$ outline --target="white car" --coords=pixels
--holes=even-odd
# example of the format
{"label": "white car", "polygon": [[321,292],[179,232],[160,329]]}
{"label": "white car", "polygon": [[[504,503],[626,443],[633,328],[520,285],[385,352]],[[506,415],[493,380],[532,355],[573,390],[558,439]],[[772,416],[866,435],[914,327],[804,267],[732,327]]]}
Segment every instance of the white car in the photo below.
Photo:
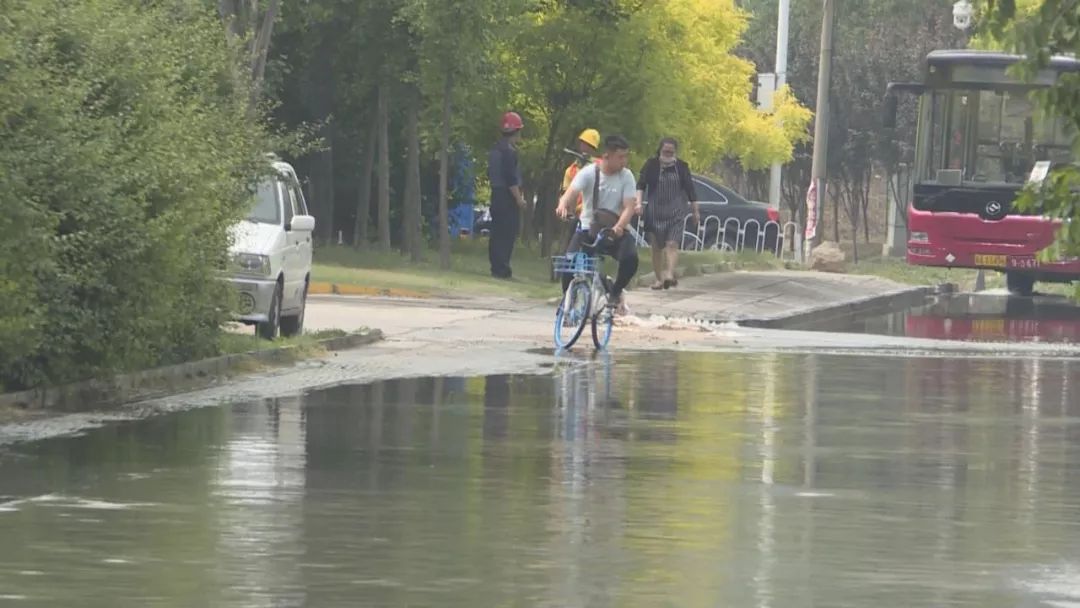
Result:
{"label": "white car", "polygon": [[310,215],[294,170],[288,163],[274,161],[274,174],[258,185],[254,204],[244,220],[232,228],[233,242],[231,249],[231,282],[239,292],[238,321],[256,326],[256,332],[261,338],[274,339],[280,334],[286,337],[302,334],[312,264],[314,217]]}

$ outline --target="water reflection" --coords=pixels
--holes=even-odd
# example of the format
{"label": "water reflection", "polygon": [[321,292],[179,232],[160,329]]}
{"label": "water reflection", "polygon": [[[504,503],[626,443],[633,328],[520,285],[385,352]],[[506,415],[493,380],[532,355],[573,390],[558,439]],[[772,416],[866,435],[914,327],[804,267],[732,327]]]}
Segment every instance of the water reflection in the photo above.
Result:
{"label": "water reflection", "polygon": [[1080,589],[1068,573],[1080,570],[1080,529],[1075,524],[1080,496],[1080,404],[1075,400],[1080,364],[1064,360],[991,360],[661,353],[631,357],[559,360],[551,376],[408,379],[319,391],[303,397],[195,411],[0,453],[0,594],[40,605],[389,606],[423,605],[620,606],[1038,606],[1080,602]]}
{"label": "water reflection", "polygon": [[1063,298],[1046,296],[1025,298],[980,294],[945,297],[913,309],[858,320],[840,319],[815,329],[826,331],[838,331],[932,339],[983,342],[1032,342],[1080,344],[1080,307]]}

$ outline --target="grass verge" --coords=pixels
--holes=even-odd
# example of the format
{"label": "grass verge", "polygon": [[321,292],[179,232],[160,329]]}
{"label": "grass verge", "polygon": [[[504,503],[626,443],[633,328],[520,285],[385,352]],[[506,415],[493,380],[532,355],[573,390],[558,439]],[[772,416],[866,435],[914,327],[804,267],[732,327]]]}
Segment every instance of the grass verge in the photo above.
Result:
{"label": "grass verge", "polygon": [[222,335],[220,345],[221,354],[226,355],[254,352],[291,347],[297,347],[296,352],[298,356],[307,356],[319,354],[324,350],[318,344],[324,340],[347,336],[347,332],[340,330],[323,330],[289,338],[279,338],[275,340],[264,340],[254,335],[228,332]]}
{"label": "grass verge", "polygon": [[[379,289],[409,290],[424,295],[448,295],[456,293],[526,298],[547,298],[557,293],[557,287],[550,281],[550,260],[540,256],[538,246],[518,243],[512,261],[514,279],[510,281],[495,279],[490,276],[486,239],[454,241],[450,269],[445,271],[439,268],[437,251],[425,250],[419,261],[414,262],[396,252],[358,251],[348,247],[323,247],[316,250],[312,281],[364,286]],[[700,252],[682,252],[679,263],[687,276],[699,275],[701,266],[718,265],[728,269],[765,270],[784,268],[784,264],[774,256],[748,253],[734,255],[712,251]],[[640,250],[639,276],[653,274],[652,259],[648,250]],[[615,263],[609,258],[606,262],[609,274],[614,274]]]}

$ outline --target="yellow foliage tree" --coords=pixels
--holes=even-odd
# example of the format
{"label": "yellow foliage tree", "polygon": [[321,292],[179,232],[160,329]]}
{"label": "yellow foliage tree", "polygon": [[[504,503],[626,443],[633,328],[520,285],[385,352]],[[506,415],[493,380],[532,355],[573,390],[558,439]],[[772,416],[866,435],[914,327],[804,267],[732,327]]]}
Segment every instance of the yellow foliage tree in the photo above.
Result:
{"label": "yellow foliage tree", "polygon": [[746,13],[729,1],[705,0],[672,0],[653,4],[636,16],[634,27],[649,41],[650,56],[644,64],[650,67],[641,92],[646,102],[642,118],[650,141],[666,135],[675,136],[683,142],[683,156],[700,168],[710,166],[722,156],[737,157],[748,168],[761,168],[774,161],[790,161],[794,143],[804,140],[812,113],[797,102],[788,88],[775,95],[773,112],[759,111],[750,99],[755,68],[751,63],[732,54],[748,24]]}

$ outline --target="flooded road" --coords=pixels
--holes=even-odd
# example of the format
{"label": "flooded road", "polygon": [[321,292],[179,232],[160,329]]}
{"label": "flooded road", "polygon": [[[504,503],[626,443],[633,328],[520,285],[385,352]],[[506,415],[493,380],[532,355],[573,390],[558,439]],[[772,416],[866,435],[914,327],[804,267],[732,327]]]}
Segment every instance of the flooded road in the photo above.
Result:
{"label": "flooded road", "polygon": [[0,447],[0,606],[360,606],[741,607],[1080,606],[1080,361],[660,352],[587,360],[561,359],[550,375],[410,379],[324,390],[299,397],[192,410],[90,430],[85,435]]}
{"label": "flooded road", "polygon": [[961,294],[932,299],[922,306],[863,319],[840,319],[814,328],[819,331],[837,331],[928,339],[986,342],[1080,344],[1080,306],[1064,297],[1054,296],[1040,296],[1029,298],[989,294]]}

